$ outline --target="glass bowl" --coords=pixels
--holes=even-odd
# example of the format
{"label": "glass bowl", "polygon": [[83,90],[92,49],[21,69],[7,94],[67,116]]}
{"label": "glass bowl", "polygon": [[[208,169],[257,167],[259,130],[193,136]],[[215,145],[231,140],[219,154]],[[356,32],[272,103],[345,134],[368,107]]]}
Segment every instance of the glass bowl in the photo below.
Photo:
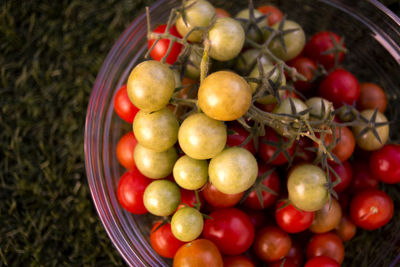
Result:
{"label": "glass bowl", "polygon": [[[133,215],[126,211],[119,205],[116,195],[116,190],[119,178],[125,171],[118,163],[115,152],[119,138],[131,129],[131,125],[124,122],[113,112],[113,97],[117,89],[127,81],[127,77],[134,66],[142,60],[147,47],[146,32],[146,18],[143,14],[136,18],[115,43],[99,71],[90,99],[86,118],[84,148],[87,177],[93,200],[101,220],[114,245],[128,264],[134,266],[168,266],[172,262],[159,256],[152,250],[149,242],[150,222],[155,218],[150,215]],[[288,18],[296,21],[303,27],[308,36],[320,30],[331,30],[345,37],[345,43],[351,52],[345,58],[343,65],[354,73],[360,81],[367,81],[379,83],[387,92],[392,104],[386,115],[395,118],[400,105],[399,97],[400,93],[400,19],[380,3],[372,0],[367,1],[325,0],[312,1],[304,0],[291,0],[271,1],[267,2],[277,6],[288,15]],[[390,225],[380,230],[378,239],[387,239],[386,246],[379,245],[382,252],[380,257],[368,258],[368,250],[359,253],[360,257],[351,259],[346,258],[345,265],[378,266],[395,266],[395,259],[398,253],[394,244],[399,244],[400,217],[395,215]],[[168,10],[180,4],[182,0],[159,0],[150,7],[152,26],[167,22]],[[218,7],[224,7],[233,14],[247,5],[247,1],[210,1]],[[392,125],[392,133],[400,133],[399,123]],[[255,7],[268,1],[254,1]],[[399,210],[400,203],[395,201],[395,210]]]}

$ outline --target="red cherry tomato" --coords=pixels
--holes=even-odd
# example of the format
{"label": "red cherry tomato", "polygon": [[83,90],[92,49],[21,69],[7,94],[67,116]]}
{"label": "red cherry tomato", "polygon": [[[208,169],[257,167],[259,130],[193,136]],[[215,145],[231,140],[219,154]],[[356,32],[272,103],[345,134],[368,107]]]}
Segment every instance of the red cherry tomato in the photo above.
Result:
{"label": "red cherry tomato", "polygon": [[377,108],[382,113],[384,113],[386,109],[387,104],[387,100],[385,92],[381,87],[376,84],[367,82],[365,83],[361,83],[360,86],[360,94],[359,98],[357,102],[357,109],[360,110],[371,109],[375,110]]}
{"label": "red cherry tomato", "polygon": [[343,215],[339,224],[336,228],[336,234],[341,238],[343,242],[349,241],[350,240],[355,236],[357,229],[356,225],[352,222],[348,215]]}
{"label": "red cherry tomato", "polygon": [[257,8],[258,10],[264,14],[269,14],[268,18],[267,16],[268,24],[271,26],[275,24],[281,20],[283,16],[283,14],[279,9],[272,5],[265,5]]}
{"label": "red cherry tomato", "polygon": [[287,205],[288,206],[281,208],[287,201],[279,201],[276,206],[275,211],[275,218],[276,222],[280,228],[289,233],[297,233],[305,230],[310,227],[313,221],[314,217],[314,212],[301,211],[296,208],[291,204]]}
{"label": "red cherry tomato", "polygon": [[117,191],[117,195],[119,202],[125,209],[134,214],[144,214],[148,212],[143,203],[143,197],[146,187],[153,181],[141,174],[137,168],[135,168],[122,175],[119,181]]}
{"label": "red cherry tomato", "polygon": [[369,161],[372,172],[376,178],[383,182],[391,184],[398,183],[400,182],[400,145],[396,144],[389,144],[391,145],[386,145],[379,150],[373,152],[371,156]]}
{"label": "red cherry tomato", "polygon": [[[278,175],[276,171],[274,170],[265,178],[259,186],[252,190],[243,203],[247,207],[256,210],[265,209],[274,204],[279,194],[280,190],[280,180]],[[258,163],[258,177],[260,177],[267,172],[272,168],[264,163]],[[262,205],[257,195],[256,190],[260,190],[262,195]],[[264,186],[270,189],[277,194],[270,192],[263,189]]]}
{"label": "red cherry tomato", "polygon": [[297,90],[302,93],[305,94],[311,93],[315,87],[315,82],[311,82],[311,81],[314,77],[316,69],[317,71],[317,65],[312,59],[305,57],[300,56],[293,59],[287,63],[290,66],[296,68],[297,72],[298,72],[304,76],[308,80],[304,81],[298,81],[294,82],[294,85]]}
{"label": "red cherry tomato", "polygon": [[302,266],[303,261],[304,261],[304,255],[303,249],[297,241],[293,241],[292,239],[292,244],[290,249],[288,253],[285,258],[290,260],[295,264],[298,266]]}
{"label": "red cherry tomato", "polygon": [[253,242],[255,232],[254,227],[248,216],[243,212],[235,208],[227,208],[216,210],[209,215],[213,219],[206,219],[204,224],[203,237],[215,243],[222,253],[226,255],[238,255],[243,253],[250,247]]}
{"label": "red cherry tomato", "polygon": [[130,100],[127,93],[127,85],[123,85],[117,92],[114,99],[114,109],[118,116],[125,121],[132,124],[134,118],[139,110]]}
{"label": "red cherry tomato", "polygon": [[216,189],[214,185],[210,183],[207,183],[207,184],[201,192],[201,194],[208,204],[215,208],[226,208],[235,206],[241,199],[244,193],[244,192],[239,193],[235,194],[226,194],[221,192],[217,189]]}
{"label": "red cherry tomato", "polygon": [[197,239],[193,241],[188,243],[187,243],[179,248],[174,257],[173,262],[173,267],[201,266],[208,266],[223,267],[223,261],[222,256],[220,252],[215,244],[209,240],[205,239]]}
{"label": "red cherry tomato", "polygon": [[[170,40],[166,39],[160,39],[154,47],[150,54],[153,59],[159,61],[165,56],[168,50],[170,44]],[[172,46],[172,48],[166,60],[166,63],[171,64],[171,65],[175,63],[182,49],[183,45],[179,43],[175,42]],[[170,34],[179,38],[182,38],[178,32],[174,24],[169,30]],[[159,26],[153,31],[156,33],[164,33],[166,29],[167,24],[164,24]],[[155,41],[155,39],[150,39],[148,42],[148,48],[150,49],[153,45]]]}
{"label": "red cherry tomato", "polygon": [[[288,139],[279,135],[271,128],[267,127],[265,130],[265,135],[259,138],[259,146],[258,155],[267,163],[273,165],[282,165],[288,162],[288,160],[285,156],[281,151],[275,159],[272,158],[277,150],[276,146],[280,143],[283,144],[288,141]],[[294,155],[295,143],[289,148],[285,149],[290,156]],[[272,142],[274,145],[268,144]]]}
{"label": "red cherry tomato", "polygon": [[344,261],[344,247],[342,241],[339,236],[331,232],[326,233],[317,234],[312,237],[307,247],[307,258],[310,259],[317,256],[327,256],[333,259],[340,264]]}
{"label": "red cherry tomato", "polygon": [[375,176],[374,176],[370,170],[369,166],[366,162],[358,161],[357,161],[352,164],[353,174],[353,178],[351,182],[350,188],[350,192],[355,193],[368,189],[378,188],[379,184],[379,182]]}
{"label": "red cherry tomato", "polygon": [[[240,125],[236,123],[230,123],[228,127],[228,132],[227,140],[226,145],[229,147],[236,146],[240,146],[247,138],[251,134]],[[242,146],[244,148],[254,155],[256,151],[255,150],[254,142],[252,138],[251,140],[246,143],[246,145]],[[232,133],[229,132],[230,130]]]}
{"label": "red cherry tomato", "polygon": [[150,242],[153,249],[161,256],[168,258],[173,258],[175,254],[180,247],[186,243],[176,239],[171,230],[171,226],[168,222],[160,227],[161,222],[156,222],[151,231],[150,238]]}
{"label": "red cherry tomato", "polygon": [[244,256],[240,255],[238,256],[228,256],[223,258],[224,263],[224,267],[255,267],[255,264],[248,258]]}
{"label": "red cherry tomato", "polygon": [[132,131],[122,136],[117,145],[116,152],[117,158],[120,164],[129,170],[133,170],[136,166],[133,155],[137,142],[133,132]]}
{"label": "red cherry tomato", "polygon": [[[326,51],[334,49],[334,44],[332,41],[332,37],[338,45],[341,40],[341,38],[336,34],[332,32],[325,31],[323,32],[319,32],[313,35],[310,39],[305,46],[304,51],[305,55],[309,57],[318,63],[322,65],[328,70],[335,66],[335,53],[326,53]],[[342,61],[344,54],[343,52],[339,52],[338,63]],[[341,47],[344,48],[344,46]]]}
{"label": "red cherry tomato", "polygon": [[227,17],[231,17],[230,13],[225,10],[226,9],[219,8],[215,8],[217,18]]}
{"label": "red cherry tomato", "polygon": [[313,147],[313,141],[310,139],[306,137],[300,137],[300,139],[295,141],[296,145],[296,149],[294,161],[295,164],[300,163],[312,163],[316,157],[316,153],[308,149]]}
{"label": "red cherry tomato", "polygon": [[290,259],[285,257],[284,259],[274,262],[273,262],[267,266],[271,267],[296,267],[300,266],[296,264]]}
{"label": "red cherry tomato", "polygon": [[394,209],[393,202],[389,195],[382,191],[377,189],[369,189],[361,192],[354,196],[351,202],[350,206],[350,210],[351,220],[358,226],[364,229],[368,230],[372,230],[377,229],[383,226],[389,222],[392,218]]}
{"label": "red cherry tomato", "polygon": [[358,82],[355,76],[349,72],[343,69],[337,69],[330,73],[321,83],[318,89],[318,94],[322,97],[332,102],[335,108],[339,108],[345,103],[350,104],[350,105],[357,101],[360,93],[360,90]]}
{"label": "red cherry tomato", "polygon": [[[352,180],[352,169],[351,164],[347,161],[343,162],[341,163],[343,164],[338,164],[334,162],[329,162],[329,164],[336,173],[340,178],[340,183],[335,186],[334,189],[337,193],[343,192],[350,184]],[[330,172],[330,176],[332,180],[332,182],[336,182],[337,178],[332,172]]]}
{"label": "red cherry tomato", "polygon": [[318,256],[312,258],[307,261],[304,267],[340,267],[340,264],[338,263],[333,259],[327,256]]}
{"label": "red cherry tomato", "polygon": [[270,226],[266,226],[257,232],[255,242],[254,240],[253,248],[257,256],[261,259],[268,262],[272,262],[281,259],[287,255],[290,249],[291,245],[291,239],[289,235],[278,227]]}
{"label": "red cherry tomato", "polygon": [[[181,208],[187,206],[185,205],[192,207],[197,203],[195,192],[196,191],[191,190],[187,190],[182,188],[180,188],[181,198],[181,203],[178,207],[177,210]],[[199,192],[198,197],[199,195],[199,200],[201,204],[202,207],[203,205],[204,200],[201,194]],[[174,180],[171,181],[174,182]]]}

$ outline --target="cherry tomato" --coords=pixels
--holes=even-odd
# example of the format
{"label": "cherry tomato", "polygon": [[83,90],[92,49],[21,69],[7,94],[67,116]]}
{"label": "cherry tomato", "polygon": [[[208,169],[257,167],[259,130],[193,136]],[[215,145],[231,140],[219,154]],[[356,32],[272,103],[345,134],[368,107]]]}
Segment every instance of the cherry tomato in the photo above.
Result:
{"label": "cherry tomato", "polygon": [[224,257],[224,267],[255,267],[255,264],[248,258],[244,256],[240,255],[238,256],[234,256]]}
{"label": "cherry tomato", "polygon": [[[263,37],[263,33],[262,30],[261,31],[257,31],[254,27],[249,27],[246,25],[248,20],[250,19],[250,11],[247,7],[247,9],[243,9],[236,14],[235,17],[237,19],[244,19],[244,21],[240,21],[242,25],[246,32],[246,38],[258,43],[262,41]],[[260,20],[259,17],[263,16],[264,14],[258,10],[254,9],[253,10],[253,15],[257,22],[258,29],[262,29],[268,25],[268,21],[263,19]]]}
{"label": "cherry tomato", "polygon": [[[259,186],[252,190],[243,203],[247,207],[252,209],[257,210],[265,209],[273,205],[276,199],[278,198],[280,190],[280,180],[278,175],[276,171],[274,170],[265,178]],[[260,177],[271,170],[271,167],[263,163],[258,163],[258,177]],[[263,205],[262,206],[260,200],[258,197],[256,191],[261,190],[262,201]],[[275,194],[264,189],[260,186],[266,187],[275,192]]]}
{"label": "cherry tomato", "polygon": [[255,241],[254,242],[253,248],[258,257],[263,260],[269,262],[276,261],[281,259],[287,255],[290,249],[291,245],[291,239],[289,235],[278,227],[270,226],[266,226],[257,232]]}
{"label": "cherry tomato", "polygon": [[209,164],[209,181],[220,191],[226,194],[235,194],[243,192],[250,188],[256,180],[258,171],[257,161],[253,155],[245,149],[240,147],[231,147],[224,150],[212,159]]}
{"label": "cherry tomato", "polygon": [[[333,38],[338,45],[341,40],[341,38],[336,34],[332,32],[325,31],[323,32],[319,32],[313,35],[310,39],[305,46],[304,53],[316,62],[323,65],[328,70],[334,67],[335,63],[335,53],[325,53],[328,51],[333,49],[334,45],[331,38]],[[338,63],[340,63],[344,57],[344,53],[338,51],[339,53],[338,59]],[[342,48],[345,48],[343,44]]]}
{"label": "cherry tomato", "polygon": [[148,178],[143,175],[135,168],[131,169],[133,170],[124,173],[121,177],[119,181],[117,191],[117,195],[119,202],[125,209],[134,214],[144,214],[148,212],[145,206],[143,201],[143,197],[145,190],[152,180]]}
{"label": "cherry tomato", "polygon": [[318,94],[322,97],[332,102],[335,108],[341,107],[344,103],[352,105],[359,97],[360,91],[358,82],[355,76],[349,72],[343,69],[338,69],[331,72],[321,83],[318,89]]}
{"label": "cherry tomato", "polygon": [[353,176],[353,178],[350,185],[350,190],[352,193],[356,193],[362,191],[366,189],[373,189],[373,188],[377,189],[379,184],[379,180],[373,175],[368,164],[365,162],[361,161],[357,161],[352,164]]}
{"label": "cherry tomato", "polygon": [[199,266],[208,266],[223,267],[223,260],[220,252],[217,247],[212,241],[205,239],[197,239],[180,247],[176,253],[173,260],[173,267]]}
{"label": "cherry tomato", "polygon": [[170,181],[166,180],[157,180],[152,182],[146,188],[143,195],[143,201],[144,205],[149,212],[154,215],[159,216],[166,216],[170,215],[175,212],[180,202],[181,198],[179,188],[176,184]]}
{"label": "cherry tomato", "polygon": [[[337,184],[333,189],[338,193],[343,192],[350,184],[352,180],[352,174],[353,176],[351,164],[347,161],[346,161],[339,164],[338,164],[334,162],[330,162],[328,163],[340,178],[340,183]],[[335,182],[338,178],[331,172],[330,171],[330,175],[332,182]]]}
{"label": "cherry tomato", "polygon": [[315,216],[310,227],[310,231],[314,233],[325,233],[334,229],[338,226],[342,217],[342,212],[341,207],[337,200],[333,198],[332,197],[331,202],[331,203],[327,202],[321,209],[315,212]]}
{"label": "cherry tomato", "polygon": [[296,208],[291,204],[290,204],[285,207],[281,207],[288,201],[279,201],[276,206],[275,211],[275,218],[276,222],[280,228],[289,233],[297,233],[305,230],[310,227],[313,221],[314,217],[314,212],[301,211]]}
{"label": "cherry tomato", "polygon": [[145,61],[137,65],[132,71],[129,76],[127,84],[127,92],[130,100],[138,108],[147,112],[153,112],[161,109],[167,105],[175,89],[175,76],[173,71],[165,64],[152,60]]}
{"label": "cherry tomato", "polygon": [[229,121],[235,120],[243,116],[250,107],[252,94],[250,86],[241,76],[229,71],[219,71],[211,74],[204,79],[198,91],[198,103],[202,111],[208,116],[216,120]]}
{"label": "cherry tomato", "polygon": [[310,119],[313,120],[325,120],[329,118],[334,110],[333,105],[332,103],[323,98],[319,97],[311,97],[304,103],[311,109],[310,112]]}
{"label": "cherry tomato", "polygon": [[215,208],[226,208],[235,206],[241,199],[244,193],[244,192],[239,193],[235,194],[226,194],[221,192],[211,183],[207,183],[203,190],[201,192],[202,195],[207,202],[209,204]]}
{"label": "cherry tomato", "polygon": [[338,140],[335,147],[333,148],[332,153],[335,154],[340,161],[343,162],[350,158],[350,157],[353,153],[355,146],[355,138],[351,130],[344,126],[342,127],[337,127],[336,130],[336,138],[338,138]]}
{"label": "cherry tomato", "polygon": [[136,165],[134,159],[134,152],[137,142],[137,141],[133,132],[129,132],[123,136],[121,138],[118,142],[117,146],[116,151],[117,158],[120,164],[129,170],[130,170],[134,169]]}
{"label": "cherry tomato", "polygon": [[315,75],[315,71],[317,70],[317,66],[315,62],[309,58],[300,56],[293,59],[287,63],[290,66],[296,68],[297,72],[298,72],[304,76],[308,80],[304,81],[298,81],[294,82],[294,85],[297,90],[302,93],[305,94],[312,92],[315,87],[315,82],[311,82]]}
{"label": "cherry tomato", "polygon": [[341,238],[343,242],[349,241],[350,240],[355,236],[357,229],[356,225],[353,223],[348,215],[343,215],[339,224],[336,228],[335,233]]}
{"label": "cherry tomato", "polygon": [[[164,38],[159,40],[150,53],[150,55],[154,60],[161,61],[162,58],[166,55],[169,48],[170,43],[169,39]],[[174,42],[171,49],[169,54],[166,60],[166,63],[171,64],[171,65],[175,63],[183,47],[183,45],[177,42]],[[183,38],[182,37],[177,30],[175,26],[176,25],[172,25],[169,30],[170,34],[179,38]],[[159,26],[152,32],[157,33],[164,33],[166,29],[167,25],[163,24]],[[148,49],[149,49],[154,45],[155,41],[155,39],[150,39],[148,42]]]}
{"label": "cherry tomato", "polygon": [[307,211],[315,211],[320,209],[324,206],[328,199],[328,191],[325,185],[327,181],[324,171],[320,168],[314,165],[310,164],[302,164],[294,167],[290,170],[287,182],[288,194],[289,198],[294,206],[302,210]]}
{"label": "cherry tomato", "polygon": [[281,20],[283,16],[283,13],[276,7],[272,5],[265,5],[258,7],[257,10],[264,14],[268,14],[267,20],[269,25],[271,26],[275,24]]}
{"label": "cherry tomato", "polygon": [[227,208],[216,210],[209,215],[213,219],[206,219],[203,232],[203,237],[215,243],[223,254],[230,255],[238,255],[244,252],[252,245],[254,238],[254,227],[249,218],[245,213],[235,208]]}
{"label": "cherry tomato", "polygon": [[383,89],[379,86],[376,84],[367,82],[365,83],[361,83],[360,86],[360,95],[358,100],[357,101],[357,109],[361,110],[361,111],[365,109],[371,109],[375,110],[377,108],[382,113],[384,113],[386,109],[387,104],[387,100],[386,95]]}
{"label": "cherry tomato", "polygon": [[172,217],[171,222],[171,230],[174,236],[178,239],[184,242],[194,241],[193,240],[199,237],[202,232],[204,224],[204,220],[202,214],[196,208],[188,207],[183,207],[175,212]]}
{"label": "cherry tomato", "polygon": [[178,136],[179,145],[186,155],[194,159],[208,159],[214,157],[224,149],[226,143],[227,135],[226,126],[221,122],[210,118],[203,113],[197,113],[191,115],[184,120],[179,129]]}
{"label": "cherry tomato", "polygon": [[[353,126],[353,132],[357,139],[357,144],[361,149],[369,151],[377,150],[384,146],[387,141],[389,137],[389,126],[388,124],[375,128],[377,133],[381,140],[378,140],[372,131],[368,131],[360,136],[359,136],[362,131],[369,125],[363,122],[361,125]],[[370,120],[372,119],[376,110],[366,109],[359,114],[365,118],[365,119]],[[374,121],[377,123],[387,123],[388,121],[385,115],[378,111]]]}
{"label": "cherry tomato", "polygon": [[344,261],[344,247],[342,241],[339,236],[331,232],[327,233],[319,234],[314,235],[311,239],[307,247],[307,258],[310,259],[317,256],[327,256],[333,259],[340,264]]}
{"label": "cherry tomato", "polygon": [[[176,27],[181,36],[185,36],[187,34],[195,27],[207,27],[210,23],[213,18],[216,14],[215,9],[212,4],[207,1],[203,0],[191,0],[184,2],[185,10],[185,15],[186,21],[182,20],[184,19],[180,15],[176,21]],[[205,32],[201,30],[197,30],[192,32],[188,38],[189,41],[194,42],[200,42]]]}
{"label": "cherry tomato", "polygon": [[312,148],[313,144],[312,140],[306,137],[300,137],[299,140],[296,140],[296,147],[295,154],[294,163],[312,163],[314,160],[316,155],[315,152],[309,150],[309,148]]}
{"label": "cherry tomato", "polygon": [[383,182],[391,184],[398,183],[400,182],[400,145],[396,144],[389,144],[391,145],[386,145],[379,150],[373,152],[370,158],[369,164],[372,172],[376,178]]}
{"label": "cherry tomato", "polygon": [[292,244],[290,249],[288,253],[285,258],[291,261],[298,266],[301,266],[304,260],[304,249],[300,244],[299,242],[295,241],[292,240]]}
{"label": "cherry tomato", "polygon": [[[180,188],[181,198],[181,202],[177,209],[179,209],[185,207],[185,206],[194,207],[195,204],[197,204],[197,201],[195,191],[183,189],[184,188]],[[200,203],[201,203],[201,207],[204,206],[204,200],[201,194],[198,194]]]}
{"label": "cherry tomato", "polygon": [[153,249],[161,256],[168,258],[173,258],[175,254],[180,247],[186,243],[183,242],[174,237],[171,230],[171,225],[168,223],[166,223],[160,227],[161,221],[155,223],[151,231],[150,236],[150,242]]}
{"label": "cherry tomato", "polygon": [[[247,130],[245,130],[240,124],[234,123],[232,123],[228,125],[228,131],[227,141],[226,145],[229,147],[236,146],[241,146],[250,134]],[[246,149],[251,153],[254,155],[256,151],[255,152],[255,148],[253,139],[252,137],[250,141],[249,141],[244,145],[242,147]],[[229,131],[230,131],[232,132],[230,134]]]}
{"label": "cherry tomato", "polygon": [[128,96],[127,89],[127,85],[124,85],[120,88],[119,88],[115,96],[114,101],[114,109],[118,116],[125,121],[129,123],[132,123],[135,116],[139,109],[134,106],[130,100]]}
{"label": "cherry tomato", "polygon": [[184,155],[177,160],[173,168],[173,174],[175,182],[181,187],[185,189],[192,190],[196,190],[201,188],[207,183],[208,179],[208,162],[204,160],[199,160],[193,159],[186,155]]}
{"label": "cherry tomato", "polygon": [[333,259],[327,256],[318,256],[312,258],[307,261],[304,267],[340,267],[340,264],[338,263]]}
{"label": "cherry tomato", "polygon": [[[279,153],[277,157],[273,158],[274,155],[277,150],[276,146],[280,145],[283,146],[288,142],[288,139],[279,135],[271,128],[267,127],[265,130],[265,135],[259,138],[259,146],[258,155],[267,163],[273,165],[281,165],[286,164],[288,160],[282,151]],[[283,151],[286,150],[287,154],[291,156],[294,154],[295,144],[287,148],[283,149]]]}
{"label": "cherry tomato", "polygon": [[392,219],[394,209],[393,202],[389,195],[382,191],[377,189],[369,189],[361,192],[355,195],[351,202],[350,207],[350,213],[352,221],[358,226],[364,229],[368,230],[372,230],[377,229],[388,223]]}
{"label": "cherry tomato", "polygon": [[219,8],[215,8],[216,12],[216,14],[217,18],[226,17],[231,17],[230,13],[225,10],[226,9]]}

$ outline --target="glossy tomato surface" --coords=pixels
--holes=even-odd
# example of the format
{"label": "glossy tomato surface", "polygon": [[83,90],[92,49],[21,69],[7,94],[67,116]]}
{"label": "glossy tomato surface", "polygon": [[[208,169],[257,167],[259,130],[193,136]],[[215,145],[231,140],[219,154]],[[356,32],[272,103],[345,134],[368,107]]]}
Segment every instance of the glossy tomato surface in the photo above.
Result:
{"label": "glossy tomato surface", "polygon": [[330,233],[317,234],[312,237],[307,247],[307,258],[310,259],[314,257],[321,256],[327,256],[333,259],[340,264],[344,261],[344,247],[341,239],[334,233],[328,232]]}
{"label": "glossy tomato surface", "polygon": [[[148,42],[148,48],[150,49],[153,45],[153,49],[150,53],[151,56],[154,60],[161,61],[162,59],[167,53],[171,41],[167,38],[163,38],[158,41],[154,46],[155,41],[157,40],[151,38]],[[175,63],[183,47],[183,45],[177,42],[173,42],[171,50],[166,60],[166,63],[171,64]],[[172,25],[169,30],[170,34],[179,38],[183,38],[182,37],[177,30],[175,25]],[[159,26],[152,32],[157,33],[161,34],[165,32],[167,25],[163,24]]]}
{"label": "glossy tomato surface", "polygon": [[127,91],[127,86],[123,85],[117,92],[114,99],[114,109],[118,116],[125,121],[129,123],[132,123],[136,114],[139,110],[138,108],[133,105],[128,96]]}
{"label": "glossy tomato surface", "polygon": [[273,129],[269,127],[265,129],[265,135],[259,138],[259,146],[258,155],[267,163],[273,165],[282,165],[288,162],[288,160],[284,153],[285,153],[289,156],[293,155],[295,147],[294,144],[288,148],[283,148],[282,151],[277,150],[277,146],[282,146],[288,141],[286,137],[282,137],[276,133]]}
{"label": "glossy tomato surface", "polygon": [[373,152],[370,158],[369,164],[372,172],[376,178],[385,183],[394,184],[400,182],[400,145],[396,144],[390,144],[386,145],[379,150]]}
{"label": "glossy tomato surface", "polygon": [[186,243],[183,242],[174,237],[171,230],[171,225],[168,223],[163,224],[165,225],[160,226],[162,222],[156,222],[153,227],[150,234],[150,242],[153,249],[161,256],[168,258],[173,258],[175,254],[180,247]]}
{"label": "glossy tomato surface", "polygon": [[257,231],[256,238],[254,242],[253,249],[258,257],[263,260],[269,262],[277,261],[281,259],[287,255],[291,247],[291,239],[289,234],[277,227],[273,226],[267,226]]}
{"label": "glossy tomato surface", "polygon": [[138,143],[132,130],[121,137],[121,138],[118,142],[116,150],[117,160],[118,158],[119,163],[127,169],[130,170],[134,169],[136,166],[136,164],[134,160],[134,151],[137,143]]}
{"label": "glossy tomato surface", "polygon": [[305,230],[310,227],[313,221],[314,217],[314,212],[302,211],[296,208],[291,204],[284,207],[287,201],[279,201],[276,206],[275,211],[275,220],[279,227],[289,233],[297,233]]}
{"label": "glossy tomato surface", "polygon": [[193,241],[188,243],[187,243],[179,248],[174,257],[173,262],[173,267],[201,266],[208,266],[223,267],[223,260],[220,252],[217,247],[212,241],[205,239],[197,239]]}
{"label": "glossy tomato surface", "polygon": [[243,212],[235,208],[217,209],[209,215],[213,219],[206,219],[203,232],[203,237],[214,242],[223,254],[228,255],[238,255],[246,251],[253,243],[255,231],[254,232],[254,227],[248,216]]}

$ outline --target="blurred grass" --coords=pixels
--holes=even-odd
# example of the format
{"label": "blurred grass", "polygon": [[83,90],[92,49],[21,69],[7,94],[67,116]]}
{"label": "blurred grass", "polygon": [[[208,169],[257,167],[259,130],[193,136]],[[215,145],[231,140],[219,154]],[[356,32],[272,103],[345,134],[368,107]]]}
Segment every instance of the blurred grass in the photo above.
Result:
{"label": "blurred grass", "polygon": [[110,0],[90,0],[83,1],[0,1],[0,265],[19,266],[49,266],[64,265],[71,266],[94,265],[99,266],[122,265],[122,259],[109,240],[92,204],[84,166],[83,141],[85,116],[90,93],[98,71],[105,57],[118,36],[144,7],[154,1]]}
{"label": "blurred grass", "polygon": [[[84,122],[89,96],[98,71],[105,57],[117,38],[138,13],[154,1],[148,0],[28,1],[5,1],[0,1],[0,265],[9,266],[99,266],[122,265],[123,261],[109,240],[92,204],[85,174],[83,148]],[[399,13],[399,0],[382,1]]]}

